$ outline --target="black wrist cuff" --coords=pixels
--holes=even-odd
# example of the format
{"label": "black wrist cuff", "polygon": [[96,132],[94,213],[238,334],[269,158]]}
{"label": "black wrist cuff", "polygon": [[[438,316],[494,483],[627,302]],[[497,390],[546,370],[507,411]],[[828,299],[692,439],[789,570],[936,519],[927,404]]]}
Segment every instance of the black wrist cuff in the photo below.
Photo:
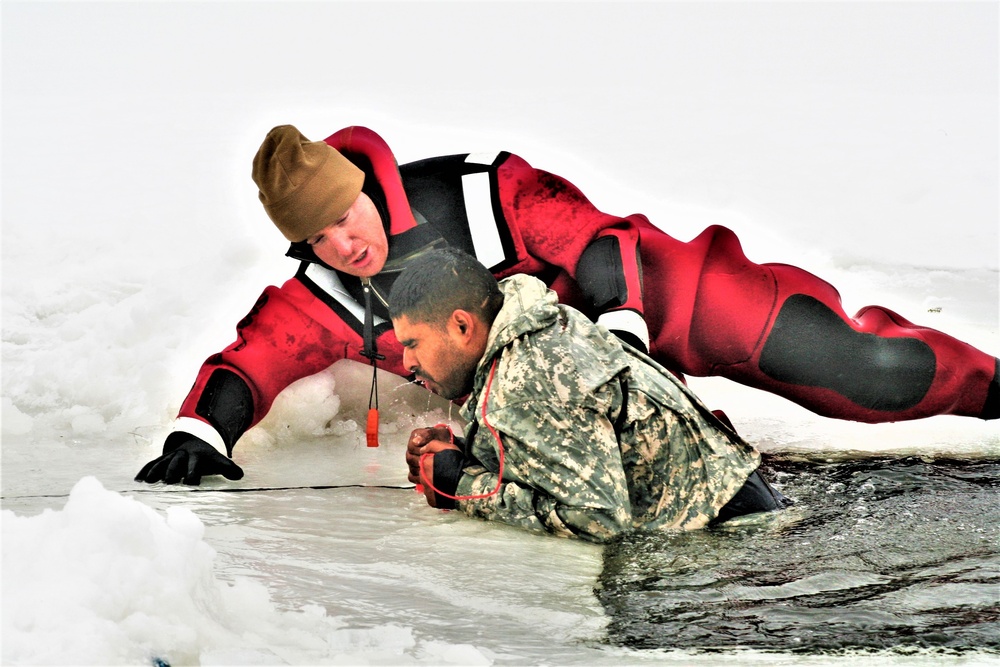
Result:
{"label": "black wrist cuff", "polygon": [[253,397],[250,389],[246,382],[237,374],[224,368],[217,368],[211,375],[196,406],[196,414],[207,420],[221,436],[227,449],[227,455],[231,458],[234,445],[240,437],[250,426],[254,412]]}
{"label": "black wrist cuff", "polygon": [[648,354],[648,350],[642,340],[636,335],[628,331],[613,329],[609,331],[622,341],[645,354]]}
{"label": "black wrist cuff", "polygon": [[454,509],[456,504],[454,500],[441,495],[441,492],[454,496],[464,467],[464,456],[460,450],[449,449],[435,453],[433,460],[433,483],[436,491],[435,495],[436,507],[442,509]]}

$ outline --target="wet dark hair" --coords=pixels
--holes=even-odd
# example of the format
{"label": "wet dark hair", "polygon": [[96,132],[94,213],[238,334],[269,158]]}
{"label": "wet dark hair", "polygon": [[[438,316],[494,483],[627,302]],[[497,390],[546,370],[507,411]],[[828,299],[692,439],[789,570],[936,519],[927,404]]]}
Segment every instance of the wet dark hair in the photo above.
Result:
{"label": "wet dark hair", "polygon": [[503,295],[495,278],[488,269],[472,256],[460,250],[451,247],[429,251],[421,254],[411,260],[395,281],[389,297],[389,312],[394,320],[404,315],[411,320],[442,327],[456,309],[469,311],[488,325],[492,324],[503,303]]}

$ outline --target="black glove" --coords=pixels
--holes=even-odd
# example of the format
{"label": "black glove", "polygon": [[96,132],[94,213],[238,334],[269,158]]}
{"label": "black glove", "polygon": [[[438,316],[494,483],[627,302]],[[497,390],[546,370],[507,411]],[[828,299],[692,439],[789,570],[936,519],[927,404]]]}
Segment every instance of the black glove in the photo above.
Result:
{"label": "black glove", "polygon": [[135,477],[135,481],[151,483],[162,481],[168,484],[175,484],[179,482],[189,485],[199,485],[202,476],[220,474],[230,480],[239,480],[244,476],[244,472],[235,462],[219,453],[215,448],[197,437],[181,432],[174,432],[165,442],[163,455],[146,464]]}

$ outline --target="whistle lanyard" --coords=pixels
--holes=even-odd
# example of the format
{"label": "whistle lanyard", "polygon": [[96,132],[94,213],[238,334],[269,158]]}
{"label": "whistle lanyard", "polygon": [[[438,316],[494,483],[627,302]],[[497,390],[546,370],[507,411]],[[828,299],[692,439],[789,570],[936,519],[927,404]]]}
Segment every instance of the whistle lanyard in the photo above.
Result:
{"label": "whistle lanyard", "polygon": [[372,293],[375,292],[376,296],[385,304],[383,299],[377,293],[368,278],[362,278],[362,283],[364,298],[365,315],[363,329],[363,349],[361,354],[370,359],[373,372],[371,389],[369,399],[369,407],[366,426],[366,442],[368,447],[379,447],[378,430],[379,426],[377,368],[376,360],[385,359],[383,355],[378,354],[376,341],[374,333],[374,315],[372,305]]}

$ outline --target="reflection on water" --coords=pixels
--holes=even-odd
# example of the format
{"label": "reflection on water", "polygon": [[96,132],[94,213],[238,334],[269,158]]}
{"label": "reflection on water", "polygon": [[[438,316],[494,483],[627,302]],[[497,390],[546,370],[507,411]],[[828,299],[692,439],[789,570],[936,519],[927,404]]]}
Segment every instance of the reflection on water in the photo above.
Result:
{"label": "reflection on water", "polygon": [[828,461],[768,457],[765,468],[783,493],[797,501],[793,509],[748,517],[708,530],[676,534],[632,534],[606,548],[599,596],[610,617],[609,642],[631,648],[750,649],[803,653],[839,653],[843,651],[1000,652],[1000,460],[927,460],[915,457]]}

